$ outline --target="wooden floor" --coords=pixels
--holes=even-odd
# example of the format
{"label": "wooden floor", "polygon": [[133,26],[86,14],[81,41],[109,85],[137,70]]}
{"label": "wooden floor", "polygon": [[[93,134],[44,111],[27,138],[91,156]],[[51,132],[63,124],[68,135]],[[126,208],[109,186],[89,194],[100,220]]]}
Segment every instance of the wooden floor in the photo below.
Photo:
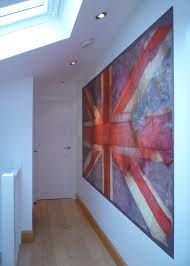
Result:
{"label": "wooden floor", "polygon": [[40,201],[35,205],[34,212],[34,225],[35,239],[33,243],[29,244],[25,244],[21,246],[18,263],[18,266],[113,266],[115,264],[100,240],[84,216],[78,205],[74,200],[65,199],[63,200],[54,200]]}

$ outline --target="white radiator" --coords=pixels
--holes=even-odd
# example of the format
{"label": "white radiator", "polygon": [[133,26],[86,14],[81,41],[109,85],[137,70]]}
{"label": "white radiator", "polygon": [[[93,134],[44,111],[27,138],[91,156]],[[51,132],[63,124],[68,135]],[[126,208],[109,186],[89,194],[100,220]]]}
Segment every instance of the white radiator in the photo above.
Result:
{"label": "white radiator", "polygon": [[1,212],[0,216],[1,220],[0,226],[1,224],[1,238],[2,260],[2,266],[16,266],[21,236],[20,231],[20,207],[21,203],[20,198],[20,171],[15,171],[17,172],[6,173],[1,176],[0,185],[1,192],[0,195]]}

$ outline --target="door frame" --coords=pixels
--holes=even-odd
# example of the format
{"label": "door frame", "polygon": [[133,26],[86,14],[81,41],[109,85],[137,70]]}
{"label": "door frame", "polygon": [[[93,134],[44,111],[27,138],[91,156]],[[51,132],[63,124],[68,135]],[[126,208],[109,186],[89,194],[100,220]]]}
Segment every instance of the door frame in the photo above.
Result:
{"label": "door frame", "polygon": [[[60,102],[64,104],[65,103],[72,102],[72,107],[73,105],[74,110],[72,109],[74,116],[75,130],[75,138],[74,136],[75,141],[73,144],[73,154],[75,154],[75,156],[73,156],[74,162],[72,163],[76,166],[76,132],[76,106],[74,103],[74,98],[72,97],[65,97],[45,96],[37,95],[37,93],[34,93],[33,112],[33,152],[32,156],[33,162],[32,166],[33,170],[33,202],[35,202],[44,198],[40,196],[39,185],[39,160],[38,156],[39,142],[38,135],[39,137],[39,120],[40,104],[44,102],[46,103],[51,102]],[[71,198],[76,199],[76,167],[75,168],[75,190]]]}

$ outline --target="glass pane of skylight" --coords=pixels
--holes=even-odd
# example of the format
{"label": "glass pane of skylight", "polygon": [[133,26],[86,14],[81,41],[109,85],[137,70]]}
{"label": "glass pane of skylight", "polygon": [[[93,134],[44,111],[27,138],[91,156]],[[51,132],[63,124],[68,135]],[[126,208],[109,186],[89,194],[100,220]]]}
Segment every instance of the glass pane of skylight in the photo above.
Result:
{"label": "glass pane of skylight", "polygon": [[15,4],[19,3],[20,2],[29,1],[27,0],[0,0],[0,8]]}
{"label": "glass pane of skylight", "polygon": [[26,1],[20,2],[16,4],[11,5],[1,8],[0,9],[0,26],[9,24],[20,21],[26,19],[36,16],[38,16],[47,13],[48,9],[48,0],[28,0]]}
{"label": "glass pane of skylight", "polygon": [[44,0],[30,0],[22,2],[15,4],[14,4],[1,8],[0,9],[0,17],[13,14],[14,13],[21,12],[28,9],[34,8],[39,6],[43,6],[44,4]]}

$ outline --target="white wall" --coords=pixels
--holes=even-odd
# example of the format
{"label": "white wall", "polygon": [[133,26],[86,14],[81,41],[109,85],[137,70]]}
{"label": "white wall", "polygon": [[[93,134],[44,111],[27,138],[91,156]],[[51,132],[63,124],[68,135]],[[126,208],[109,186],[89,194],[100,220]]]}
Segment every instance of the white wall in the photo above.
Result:
{"label": "white wall", "polygon": [[[34,91],[34,129],[33,133],[34,143],[34,150],[38,150],[38,152],[33,154],[33,162],[34,182],[33,197],[34,201],[44,198],[50,198],[55,197],[56,192],[58,197],[70,197],[74,198],[76,195],[76,168],[72,166],[76,164],[76,140],[75,136],[76,128],[76,109],[75,94],[76,92],[75,87],[71,82],[64,84],[57,82],[52,81],[51,83],[43,83],[35,82]],[[57,120],[63,121],[59,123],[65,122],[64,110],[69,110],[69,121],[70,125],[64,125],[71,128],[74,135],[70,135],[69,143],[65,143],[64,135],[59,141],[61,146],[68,146],[68,145],[72,147],[69,153],[69,162],[66,160],[67,165],[65,165],[64,150],[63,151],[63,158],[56,150],[56,158],[54,158],[56,165],[63,168],[63,172],[58,175],[54,175],[54,181],[58,184],[60,184],[59,188],[64,182],[64,187],[61,195],[57,188],[56,191],[51,191],[51,189],[47,183],[48,176],[47,175],[45,181],[43,176],[40,176],[40,172],[42,173],[44,172],[42,168],[40,169],[42,158],[39,158],[40,154],[40,134],[39,117],[42,113],[46,112],[47,114],[46,119],[51,117],[48,115],[48,111],[52,109],[47,110],[47,103],[50,107],[51,102],[59,106],[60,104],[65,106],[65,108],[59,108]],[[49,165],[49,170],[46,170],[50,173],[54,170],[53,166]],[[43,191],[46,191],[46,195],[39,190],[43,187]],[[44,161],[47,158],[44,156]],[[44,103],[46,107],[44,110]],[[59,134],[55,136],[58,138]],[[47,131],[46,138],[48,135]]]}
{"label": "white wall", "polygon": [[32,127],[33,105],[33,80],[31,77],[20,80],[11,80],[0,84],[0,168],[0,172],[6,172],[10,169],[21,167],[22,168],[21,187],[21,199],[22,203],[21,210],[22,208],[21,219],[22,223],[21,226],[21,230],[32,230]]}
{"label": "white wall", "polygon": [[[189,228],[190,222],[190,212],[189,195],[188,191],[190,186],[189,169],[189,151],[190,145],[189,130],[190,122],[188,112],[190,94],[190,90],[189,86],[190,82],[189,68],[190,50],[190,4],[189,0],[163,0],[157,1],[149,0],[134,13],[116,38],[112,45],[99,62],[94,63],[79,77],[78,82],[81,86],[77,88],[77,95],[78,107],[77,111],[78,119],[77,144],[77,192],[78,194],[93,214],[96,220],[113,243],[122,256],[130,266],[137,266],[141,265],[152,266],[166,266],[164,265],[186,266],[190,266],[190,254],[189,250],[190,244],[190,232]],[[171,258],[151,240],[126,217],[111,204],[81,177],[82,173],[82,123],[82,114],[81,103],[82,87],[92,79],[139,36],[149,27],[164,13],[169,9],[174,4],[174,81],[175,115],[174,119],[175,163],[175,228],[175,239],[174,260]]]}

